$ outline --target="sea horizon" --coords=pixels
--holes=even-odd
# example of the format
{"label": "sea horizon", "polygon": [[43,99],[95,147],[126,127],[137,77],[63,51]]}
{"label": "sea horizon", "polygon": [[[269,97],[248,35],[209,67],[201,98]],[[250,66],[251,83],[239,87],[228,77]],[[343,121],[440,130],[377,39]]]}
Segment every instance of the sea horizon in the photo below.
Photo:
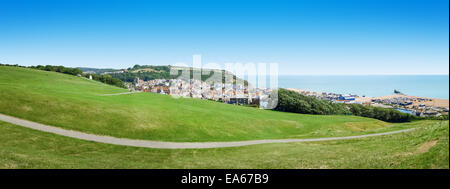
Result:
{"label": "sea horizon", "polygon": [[322,92],[342,94],[355,94],[359,96],[376,97],[394,94],[394,90],[397,90],[407,95],[431,98],[449,99],[449,75],[440,74],[438,75],[278,75],[278,88],[293,88],[318,92]]}

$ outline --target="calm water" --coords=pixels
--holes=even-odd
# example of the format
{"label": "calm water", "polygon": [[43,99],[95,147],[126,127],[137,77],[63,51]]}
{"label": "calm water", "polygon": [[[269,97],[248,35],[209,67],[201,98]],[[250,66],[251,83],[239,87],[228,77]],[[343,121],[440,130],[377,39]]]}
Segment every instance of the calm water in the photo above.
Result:
{"label": "calm water", "polygon": [[356,94],[360,96],[364,95],[372,97],[393,94],[394,88],[408,95],[449,99],[449,75],[423,75],[411,76],[397,75],[383,76],[379,75],[375,76],[294,76],[282,75],[278,77],[278,85],[282,88],[295,88],[321,92],[331,92],[341,94]]}

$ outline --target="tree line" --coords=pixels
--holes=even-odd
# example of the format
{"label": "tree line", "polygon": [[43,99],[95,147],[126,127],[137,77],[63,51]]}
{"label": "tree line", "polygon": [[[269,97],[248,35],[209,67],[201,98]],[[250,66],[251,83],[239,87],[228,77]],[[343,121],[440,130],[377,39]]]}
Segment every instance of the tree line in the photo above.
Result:
{"label": "tree line", "polygon": [[36,66],[30,66],[30,68],[48,71],[52,71],[67,74],[78,76],[82,76],[88,78],[90,77],[88,76],[92,76],[92,79],[103,83],[123,88],[126,88],[123,81],[119,80],[121,79],[114,78],[109,75],[89,74],[84,74],[81,69],[77,68],[70,68],[62,66],[57,66],[47,65],[45,66],[40,65]]}
{"label": "tree line", "polygon": [[30,66],[29,68],[42,70],[46,71],[50,71],[62,73],[66,74],[73,75],[77,76],[79,74],[81,75],[83,73],[82,70],[81,70],[77,68],[70,68],[62,66],[55,66],[49,65],[41,66],[43,65],[39,65],[35,66]]}
{"label": "tree line", "polygon": [[0,65],[7,66],[19,67],[35,69],[46,71],[50,71],[55,72],[72,75],[76,76],[80,76],[84,77],[89,78],[89,75],[91,75],[93,80],[95,80],[106,84],[113,85],[118,87],[125,88],[124,82],[119,79],[114,78],[109,75],[88,74],[84,74],[81,69],[75,68],[71,68],[62,66],[44,65],[46,66],[41,65],[33,66],[25,67],[27,66],[21,66],[17,64],[12,65],[10,64],[0,64]]}
{"label": "tree line", "polygon": [[137,77],[145,81],[147,81],[155,79],[173,79],[177,77],[175,76],[170,75],[170,72],[137,72],[135,73],[125,72],[123,73],[115,73],[107,74],[114,78],[118,79],[122,81],[129,82],[133,82]]}

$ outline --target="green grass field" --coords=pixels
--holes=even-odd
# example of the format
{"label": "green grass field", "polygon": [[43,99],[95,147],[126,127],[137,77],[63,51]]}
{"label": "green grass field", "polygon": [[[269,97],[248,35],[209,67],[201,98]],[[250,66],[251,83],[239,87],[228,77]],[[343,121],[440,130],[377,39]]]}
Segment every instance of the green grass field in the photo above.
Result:
{"label": "green grass field", "polygon": [[0,66],[0,113],[55,126],[89,133],[128,138],[169,141],[233,141],[263,139],[294,138],[310,138],[357,135],[409,128],[417,128],[410,132],[390,135],[338,141],[268,144],[238,147],[207,149],[186,149],[172,150],[129,147],[85,141],[29,129],[0,121],[0,168],[444,168],[449,169],[449,121],[420,121],[398,124],[388,123],[373,119],[353,116],[330,116],[297,114],[271,111],[195,99],[175,99],[170,96],[146,93],[112,96],[100,96],[106,94],[126,92],[126,90],[81,78],[57,73],[13,67]]}
{"label": "green grass field", "polygon": [[448,121],[422,121],[416,123],[419,127],[412,132],[359,139],[340,141],[297,143],[267,144],[239,147],[208,149],[194,149],[172,150],[140,148],[105,144],[79,140],[33,130],[5,123],[0,121],[0,168],[253,168],[295,168],[383,168],[449,168],[449,130]]}
{"label": "green grass field", "polygon": [[265,139],[296,138],[309,138],[357,135],[406,128],[408,124],[391,124],[373,119],[353,116],[337,116],[307,115],[288,113],[231,105],[204,100],[183,98],[175,99],[168,95],[145,93],[111,96],[100,96],[104,94],[126,92],[126,90],[78,77],[57,73],[14,67],[0,66],[0,113],[54,126],[96,134],[127,138],[169,141],[231,141]]}

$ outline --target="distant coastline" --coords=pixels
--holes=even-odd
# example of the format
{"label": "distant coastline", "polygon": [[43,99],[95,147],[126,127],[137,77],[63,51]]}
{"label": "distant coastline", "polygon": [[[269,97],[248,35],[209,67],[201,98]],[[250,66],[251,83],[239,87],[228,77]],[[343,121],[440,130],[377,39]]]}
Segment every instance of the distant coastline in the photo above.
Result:
{"label": "distant coastline", "polygon": [[355,94],[342,94],[322,92],[318,92],[312,91],[293,88],[286,88],[289,90],[294,91],[303,95],[313,97],[320,100],[324,100],[329,101],[334,103],[357,104],[367,105],[384,108],[393,108],[405,113],[422,117],[448,115],[449,109],[449,100],[445,99],[411,96],[399,93],[390,95],[375,97],[371,97],[359,96]]}
{"label": "distant coastline", "polygon": [[418,96],[422,97],[449,100],[449,75],[341,75],[291,75],[278,75],[278,86],[281,88],[292,88],[310,91],[343,94],[354,94],[359,96],[376,97],[391,95],[393,94],[393,90],[396,89],[409,96]]}

